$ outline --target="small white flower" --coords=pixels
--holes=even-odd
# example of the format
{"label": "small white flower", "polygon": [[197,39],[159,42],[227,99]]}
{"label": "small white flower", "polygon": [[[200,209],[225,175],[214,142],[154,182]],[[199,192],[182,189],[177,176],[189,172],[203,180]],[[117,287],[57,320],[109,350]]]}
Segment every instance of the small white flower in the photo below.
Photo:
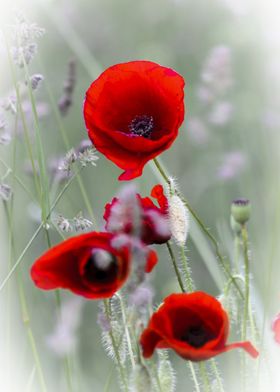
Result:
{"label": "small white flower", "polygon": [[73,227],[71,223],[68,219],[64,217],[60,214],[58,215],[57,215],[55,219],[54,218],[55,223],[61,231],[65,232],[69,232],[73,231]]}
{"label": "small white flower", "polygon": [[89,164],[96,166],[96,161],[100,158],[95,154],[97,154],[97,150],[96,149],[92,147],[88,147],[78,154],[78,159],[82,166],[85,167]]}
{"label": "small white flower", "polygon": [[71,170],[72,165],[77,159],[77,155],[73,147],[72,149],[68,151],[66,155],[62,161],[58,169],[62,171],[66,171],[69,175]]}
{"label": "small white flower", "polygon": [[88,219],[84,218],[81,212],[77,215],[77,216],[73,218],[73,225],[75,230],[78,231],[82,231],[86,230],[92,226],[94,224]]}

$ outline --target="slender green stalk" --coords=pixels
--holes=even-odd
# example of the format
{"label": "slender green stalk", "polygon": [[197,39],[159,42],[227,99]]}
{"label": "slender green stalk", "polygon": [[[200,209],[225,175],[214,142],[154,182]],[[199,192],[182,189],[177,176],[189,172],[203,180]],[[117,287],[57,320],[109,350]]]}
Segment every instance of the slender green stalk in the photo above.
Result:
{"label": "slender green stalk", "polygon": [[190,369],[191,373],[195,388],[196,392],[200,392],[200,388],[197,378],[193,363],[190,361],[188,361],[188,365]]}
{"label": "slender green stalk", "polygon": [[49,188],[47,172],[46,167],[46,161],[43,146],[41,133],[39,123],[35,100],[30,80],[30,77],[27,65],[23,57],[24,68],[25,72],[25,77],[27,81],[28,88],[32,109],[34,121],[34,125],[36,137],[36,141],[38,153],[38,158],[40,173],[41,190],[42,194],[41,193],[42,202],[41,207],[42,205],[42,219],[45,224],[47,223],[47,215],[49,211],[50,206],[49,197]]}
{"label": "slender green stalk", "polygon": [[35,202],[36,201],[34,196],[30,191],[28,188],[22,181],[14,172],[14,169],[13,169],[2,160],[0,156],[0,161],[5,168],[10,171],[13,176],[13,177],[18,183],[30,198],[31,200]]}
{"label": "slender green stalk", "polygon": [[[121,361],[117,344],[112,329],[110,329],[109,334],[112,344],[113,349],[117,363],[120,376],[122,382],[126,392],[128,392],[128,384],[124,369],[121,363]],[[110,320],[112,319],[111,314],[110,301],[108,300],[104,300],[104,305],[107,318]]]}
{"label": "slender green stalk", "polygon": [[224,389],[221,377],[219,373],[215,359],[213,359],[215,358],[211,359],[210,363],[214,374],[218,383],[218,385],[220,392],[224,392]]}
{"label": "slender green stalk", "polygon": [[[178,190],[175,190],[176,194],[180,197],[182,201],[185,205],[202,230],[214,246],[215,252],[221,265],[223,270],[227,277],[231,278],[232,276],[229,265],[224,259],[220,251],[219,245],[217,241],[213,235],[209,231],[195,211],[193,210],[188,201]],[[159,162],[155,157],[154,162],[156,166],[163,178],[166,183],[170,188],[170,181]],[[232,284],[234,284],[241,297],[244,298],[244,294],[234,279]]]}
{"label": "slender green stalk", "polygon": [[[48,78],[46,78],[44,83],[46,87],[47,94],[48,94],[52,109],[60,132],[66,149],[69,150],[70,148],[70,144],[67,133],[63,124],[60,113],[59,112],[51,89],[48,82]],[[81,175],[78,172],[77,177],[78,185],[79,185],[82,197],[83,197],[85,205],[91,218],[93,222],[97,221],[95,219],[94,213],[83,182]],[[39,59],[39,63],[41,68],[44,70],[44,67],[42,62],[40,58]],[[45,70],[44,73],[45,75]]]}
{"label": "slender green stalk", "polygon": [[114,365],[113,365],[110,370],[109,374],[104,387],[103,392],[109,392],[109,390],[112,380],[113,373],[114,367]]}
{"label": "slender green stalk", "polygon": [[[243,320],[241,336],[242,340],[246,341],[247,337],[247,331],[248,319],[249,309],[250,293],[249,270],[249,265],[248,242],[248,235],[247,230],[245,225],[243,225],[242,230],[242,234],[243,256],[244,260],[245,278],[245,296],[244,305]],[[246,391],[246,362],[245,353],[242,358],[243,378],[243,390]]]}
{"label": "slender green stalk", "polygon": [[178,282],[179,285],[182,292],[185,292],[184,285],[180,275],[180,272],[177,265],[175,256],[173,250],[169,241],[167,241],[166,245],[173,265]]}
{"label": "slender green stalk", "polygon": [[[47,392],[47,388],[43,372],[41,363],[36,344],[30,323],[30,319],[24,290],[21,278],[21,273],[22,272],[18,271],[17,278],[17,287],[18,285],[20,303],[23,322],[26,328],[29,341],[33,355],[34,360],[39,380],[40,385],[42,392]],[[10,235],[10,241],[11,251],[10,255],[13,255],[15,247],[12,235],[13,235],[13,226],[12,219],[7,208],[6,210],[9,229]]]}
{"label": "slender green stalk", "polygon": [[191,277],[190,270],[188,264],[187,258],[185,252],[184,246],[180,246],[181,255],[184,269],[185,274],[186,284],[188,292],[192,292],[194,289],[193,282]]}
{"label": "slender green stalk", "polygon": [[248,235],[246,227],[245,228],[245,224],[242,228],[243,253],[244,258],[245,276],[245,291],[244,312],[243,318],[242,335],[242,340],[246,340],[247,336],[247,327],[249,310],[250,292],[249,271],[249,264],[248,243]]}
{"label": "slender green stalk", "polygon": [[34,180],[36,189],[39,196],[41,195],[40,183],[39,181],[38,174],[36,168],[32,150],[29,133],[28,129],[24,112],[22,107],[20,94],[13,62],[11,56],[7,39],[6,35],[4,33],[5,42],[9,65],[11,72],[17,100],[17,106],[19,109],[21,117],[24,133],[27,149],[29,156],[33,172]]}
{"label": "slender green stalk", "polygon": [[[44,226],[44,225],[43,221],[38,227],[30,239],[18,258],[11,269],[7,275],[4,279],[0,286],[0,291],[4,288],[6,284],[23,259],[26,253]],[[47,217],[48,218],[49,218],[54,209],[67,189],[73,181],[75,177],[74,174],[68,182],[67,182],[58,195],[55,200],[53,204]]]}
{"label": "slender green stalk", "polygon": [[240,240],[238,236],[236,234],[234,241],[234,262],[235,270],[237,274],[239,273],[240,265],[239,266],[240,252]]}
{"label": "slender green stalk", "polygon": [[207,372],[205,362],[200,362],[199,365],[200,370],[202,377],[205,392],[210,392],[212,391],[210,383]]}
{"label": "slender green stalk", "polygon": [[34,359],[39,380],[42,392],[47,392],[47,388],[39,356],[36,344],[33,333],[31,328],[29,315],[26,300],[24,289],[21,280],[20,281],[18,277],[18,281],[20,300],[22,311],[22,318],[24,323],[26,327],[29,340],[33,354]]}
{"label": "slender green stalk", "polygon": [[132,367],[134,370],[135,366],[135,363],[133,351],[131,341],[129,332],[128,327],[124,305],[121,295],[117,293],[116,295],[119,300],[120,304],[123,321],[123,324],[125,332],[128,348],[128,350]]}

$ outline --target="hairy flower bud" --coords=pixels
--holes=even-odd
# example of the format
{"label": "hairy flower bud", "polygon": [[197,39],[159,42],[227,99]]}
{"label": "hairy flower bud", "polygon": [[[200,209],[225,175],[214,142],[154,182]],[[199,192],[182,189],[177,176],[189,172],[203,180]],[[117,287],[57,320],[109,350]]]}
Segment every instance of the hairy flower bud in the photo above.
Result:
{"label": "hairy flower bud", "polygon": [[176,195],[174,194],[169,197],[169,213],[170,227],[172,235],[175,240],[179,245],[183,246],[186,241],[189,229],[189,213],[181,199]]}

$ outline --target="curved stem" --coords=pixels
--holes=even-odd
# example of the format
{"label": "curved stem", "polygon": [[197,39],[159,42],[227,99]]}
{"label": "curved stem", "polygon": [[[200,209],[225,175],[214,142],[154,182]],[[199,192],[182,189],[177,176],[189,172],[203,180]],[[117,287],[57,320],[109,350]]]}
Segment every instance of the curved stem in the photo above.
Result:
{"label": "curved stem", "polygon": [[135,363],[133,351],[131,341],[129,332],[127,324],[127,322],[124,305],[123,302],[121,295],[117,293],[118,294],[115,294],[119,300],[120,304],[123,321],[125,332],[128,348],[129,355],[130,357],[131,363],[133,370],[135,367]]}
{"label": "curved stem", "polygon": [[195,371],[193,363],[190,361],[188,361],[188,365],[190,369],[193,380],[195,387],[196,392],[200,392],[200,388]]}
{"label": "curved stem", "polygon": [[[18,258],[9,272],[0,285],[0,291],[4,288],[6,284],[17,268],[19,264],[20,264],[26,253],[38,235],[41,230],[44,226],[44,222],[42,222],[38,227],[30,239]],[[47,214],[47,219],[49,218],[52,212],[67,189],[73,181],[75,177],[76,176],[72,176],[71,178],[65,185],[57,196],[52,206],[48,215]]]}
{"label": "curved stem", "polygon": [[242,229],[243,251],[244,260],[245,274],[245,292],[244,313],[243,319],[242,334],[242,340],[246,340],[247,332],[247,326],[249,310],[250,291],[249,272],[249,265],[248,244],[248,237],[247,230],[245,226],[243,226]]}
{"label": "curved stem", "polygon": [[211,387],[207,372],[205,364],[205,362],[200,362],[199,365],[200,370],[202,377],[205,391],[210,392],[211,392]]}
{"label": "curved stem", "polygon": [[[195,211],[193,210],[188,201],[177,189],[175,192],[181,199],[184,204],[198,224],[202,230],[214,246],[215,252],[222,267],[224,272],[227,277],[231,278],[232,276],[229,265],[225,261],[220,251],[219,245],[217,241],[213,235],[209,231]],[[170,181],[168,177],[165,173],[162,167],[156,158],[154,158],[154,162],[156,166],[163,178],[166,183],[170,188]],[[233,284],[239,293],[242,299],[244,298],[244,294],[234,279]]]}
{"label": "curved stem", "polygon": [[192,292],[194,289],[193,281],[192,280],[189,267],[187,258],[185,252],[184,246],[181,246],[180,248],[181,252],[181,255],[183,263],[185,275],[187,290],[188,288],[188,292]]}
{"label": "curved stem", "polygon": [[[120,373],[120,377],[124,386],[126,392],[128,392],[128,385],[124,369],[121,363],[120,354],[119,356],[118,346],[116,342],[114,334],[112,329],[110,329],[109,334],[112,344],[113,349],[114,351],[115,357],[117,361],[119,373]],[[109,300],[104,300],[104,304],[106,315],[109,321],[110,319],[111,321],[111,311],[110,304]]]}
{"label": "curved stem", "polygon": [[182,292],[185,292],[184,286],[183,282],[181,278],[179,269],[177,265],[175,256],[170,243],[171,242],[167,241],[166,245],[168,249],[169,254],[173,265],[178,282],[178,283],[180,287]]}

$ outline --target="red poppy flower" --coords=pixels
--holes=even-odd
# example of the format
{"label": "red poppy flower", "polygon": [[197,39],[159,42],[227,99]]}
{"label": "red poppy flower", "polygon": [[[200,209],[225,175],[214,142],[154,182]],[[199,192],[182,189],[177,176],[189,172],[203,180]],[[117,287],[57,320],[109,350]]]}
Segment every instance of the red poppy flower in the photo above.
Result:
{"label": "red poppy flower", "polygon": [[87,91],[84,106],[84,117],[89,136],[96,148],[125,172],[118,178],[122,180],[129,180],[141,175],[144,165],[149,161],[171,146],[178,134],[178,130],[184,119],[184,79],[173,70],[149,61],[133,61],[128,63],[118,64],[110,67],[101,74],[98,79],[93,82]]}
{"label": "red poppy flower", "polygon": [[161,244],[167,242],[171,236],[168,220],[168,200],[164,194],[162,185],[158,185],[154,186],[151,192],[151,196],[157,200],[159,207],[157,207],[149,197],[142,198],[139,194],[135,194],[137,204],[140,214],[140,224],[135,222],[133,207],[127,202],[115,197],[112,201],[105,206],[104,218],[106,222],[105,229],[111,232],[123,232],[129,234],[131,234],[139,229],[135,225],[140,226],[140,239],[146,244]]}
{"label": "red poppy flower", "polygon": [[280,312],[275,318],[272,325],[272,329],[274,333],[274,338],[277,343],[280,344]]}
{"label": "red poppy flower", "polygon": [[217,355],[235,348],[242,348],[248,352],[252,357],[257,357],[258,353],[250,342],[242,342],[226,344],[229,331],[229,323],[227,314],[223,309],[219,301],[207,294],[202,292],[195,292],[193,293],[173,294],[167,297],[157,311],[152,316],[147,327],[142,334],[141,339],[141,343],[143,351],[143,356],[147,358],[151,357],[156,348],[171,348],[179,355],[185,359],[195,361],[199,361],[206,360]]}
{"label": "red poppy flower", "polygon": [[124,247],[116,249],[112,247],[111,242],[113,235],[109,233],[103,233],[91,232],[68,239],[50,249],[46,253],[36,260],[31,269],[31,276],[34,282],[39,288],[47,290],[61,288],[69,289],[75,293],[91,299],[105,298],[110,297],[123,285],[127,278],[130,268],[130,253],[128,247]]}

